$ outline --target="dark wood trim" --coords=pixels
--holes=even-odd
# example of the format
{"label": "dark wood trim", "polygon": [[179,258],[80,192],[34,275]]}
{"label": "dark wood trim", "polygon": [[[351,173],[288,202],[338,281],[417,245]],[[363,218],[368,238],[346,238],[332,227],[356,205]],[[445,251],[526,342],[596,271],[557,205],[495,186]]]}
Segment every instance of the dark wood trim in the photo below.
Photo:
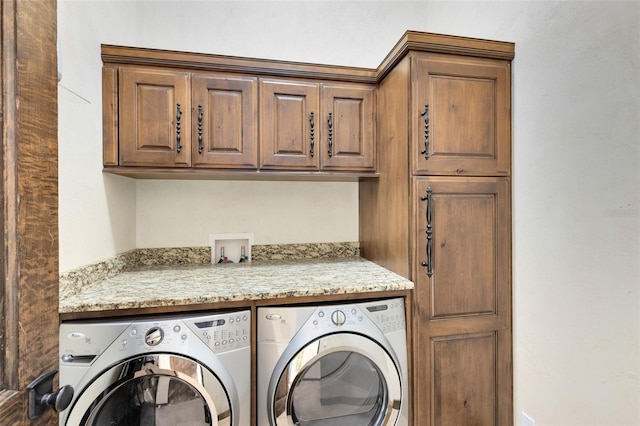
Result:
{"label": "dark wood trim", "polygon": [[413,290],[410,290],[405,299],[405,319],[407,336],[406,334],[407,344],[407,373],[408,383],[407,383],[409,399],[409,412],[408,414],[409,424],[413,424],[411,422],[414,417],[414,401],[413,394],[414,396],[413,363],[413,357],[414,353],[413,346],[414,342],[413,337],[414,307],[413,294]]}
{"label": "dark wood trim", "polygon": [[118,85],[118,73],[116,67],[104,66],[102,72],[102,89],[103,97],[102,101],[103,113],[103,164],[108,165],[118,165],[119,156],[118,143],[118,95],[117,91]]}
{"label": "dark wood trim", "polygon": [[17,122],[17,78],[16,55],[17,48],[16,19],[16,5],[14,1],[2,1],[2,86],[3,134],[2,165],[3,179],[2,183],[3,207],[3,278],[2,306],[4,317],[3,330],[2,377],[0,384],[0,389],[19,390],[18,365],[16,358],[18,351],[18,280],[17,237],[17,173],[16,131]]}
{"label": "dark wood trim", "polygon": [[117,46],[102,44],[101,49],[101,56],[104,63],[116,63],[120,65],[135,65],[207,71],[234,72],[252,75],[264,75],[294,78],[302,78],[335,80],[365,83],[376,83],[376,72],[372,69],[353,67],[325,65],[286,61],[280,61],[210,54],[172,51],[168,50]]}
{"label": "dark wood trim", "polygon": [[352,301],[363,302],[371,300],[385,299],[397,297],[407,297],[411,294],[412,290],[389,290],[387,291],[378,291],[358,293],[352,293],[330,294],[318,296],[306,296],[279,298],[266,299],[255,301],[255,306],[310,305],[314,305],[328,303],[344,303]]}
{"label": "dark wood trim", "polygon": [[322,181],[357,181],[363,178],[376,178],[380,174],[376,172],[319,172],[262,170],[258,171],[252,170],[230,170],[195,168],[176,168],[124,167],[116,166],[112,167],[104,167],[102,172],[134,178],[155,179],[166,179],[191,180],[195,179],[214,180],[269,180],[276,181],[280,180],[291,181],[299,180]]}
{"label": "dark wood trim", "polygon": [[21,414],[21,407],[25,406],[23,399],[24,399],[24,394],[16,391],[0,390],[0,425],[15,425],[19,423]]}
{"label": "dark wood trim", "polygon": [[273,298],[258,300],[227,301],[214,303],[205,303],[194,305],[180,305],[100,311],[91,311],[60,313],[60,320],[64,321],[130,317],[135,317],[151,315],[169,315],[177,313],[234,310],[259,306],[292,305],[335,303],[350,301],[362,301],[398,297],[408,297],[412,294],[412,290],[392,290],[357,293],[346,293],[309,296]]}
{"label": "dark wood trim", "polygon": [[179,313],[184,314],[188,313],[191,314],[199,312],[212,311],[214,310],[218,312],[226,310],[234,310],[251,307],[251,301],[225,301],[225,302],[182,305],[163,306],[140,308],[116,309],[96,311],[68,312],[59,314],[61,321],[84,320],[118,318],[128,318],[152,315],[169,315]]}
{"label": "dark wood trim", "polygon": [[52,409],[36,420],[29,421],[25,386],[44,372],[57,370],[58,326],[58,271],[57,104],[57,17],[55,0],[30,1],[24,0],[6,0],[1,3],[2,71],[2,218],[3,243],[2,248],[2,320],[0,331],[4,337],[0,356],[3,360],[0,382],[0,424],[23,425],[55,424],[57,417]]}

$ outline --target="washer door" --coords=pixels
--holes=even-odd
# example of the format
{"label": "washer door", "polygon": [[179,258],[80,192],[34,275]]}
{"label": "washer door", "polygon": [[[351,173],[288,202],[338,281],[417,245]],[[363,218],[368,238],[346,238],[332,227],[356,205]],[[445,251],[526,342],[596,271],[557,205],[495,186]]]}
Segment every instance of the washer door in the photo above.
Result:
{"label": "washer door", "polygon": [[231,413],[229,397],[221,382],[211,371],[200,364],[188,358],[170,354],[152,354],[137,356],[119,363],[104,371],[80,394],[67,419],[67,425],[145,425],[226,426],[231,425]]}
{"label": "washer door", "polygon": [[384,348],[371,339],[352,333],[340,333],[321,337],[304,346],[280,371],[276,369],[269,385],[268,402],[269,417],[276,426],[292,425],[307,426],[336,425],[379,426],[394,425],[400,413],[401,397],[401,378],[394,361]]}

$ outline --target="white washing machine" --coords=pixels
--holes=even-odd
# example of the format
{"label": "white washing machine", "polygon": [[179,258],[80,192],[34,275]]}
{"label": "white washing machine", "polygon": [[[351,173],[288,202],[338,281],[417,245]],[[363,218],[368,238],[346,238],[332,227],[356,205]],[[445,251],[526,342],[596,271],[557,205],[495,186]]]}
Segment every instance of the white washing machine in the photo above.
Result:
{"label": "white washing machine", "polygon": [[326,425],[337,426],[408,426],[408,388],[405,310],[403,297],[362,303],[306,306],[258,307],[257,312],[257,426],[321,426]]}
{"label": "white washing machine", "polygon": [[60,413],[60,425],[76,426],[83,425],[169,425],[198,426],[202,425],[243,426],[250,424],[251,348],[251,322],[249,309],[235,312],[141,318],[132,320],[64,322],[60,327],[60,386],[69,385],[75,390],[70,407]]}

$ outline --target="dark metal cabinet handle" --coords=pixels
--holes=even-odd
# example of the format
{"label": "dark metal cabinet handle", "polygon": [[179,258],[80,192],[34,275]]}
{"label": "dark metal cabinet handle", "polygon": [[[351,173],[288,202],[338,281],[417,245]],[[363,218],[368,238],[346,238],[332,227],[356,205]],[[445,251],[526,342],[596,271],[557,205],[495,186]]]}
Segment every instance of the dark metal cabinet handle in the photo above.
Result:
{"label": "dark metal cabinet handle", "polygon": [[202,154],[203,149],[202,138],[203,118],[203,114],[202,105],[198,105],[198,154]]}
{"label": "dark metal cabinet handle", "polygon": [[176,121],[176,149],[177,153],[180,153],[182,148],[181,141],[181,117],[182,115],[181,106],[178,102],[177,104]]}
{"label": "dark metal cabinet handle", "polygon": [[429,159],[429,105],[425,103],[425,108],[424,112],[419,115],[424,116],[424,149],[420,153],[424,155],[425,159]]}
{"label": "dark metal cabinet handle", "polygon": [[314,158],[315,152],[314,154],[315,142],[315,125],[314,112],[311,112],[310,115],[309,119],[310,123],[310,156]]}
{"label": "dark metal cabinet handle", "polygon": [[328,153],[329,157],[332,157],[333,153],[333,117],[332,113],[329,113],[328,118]]}
{"label": "dark metal cabinet handle", "polygon": [[53,392],[53,378],[57,373],[57,371],[53,371],[42,374],[27,386],[28,402],[28,413],[29,419],[35,419],[41,416],[46,411],[47,407],[53,408],[56,412],[60,412],[66,409],[70,404],[73,398],[74,390],[70,385],[63,386],[55,392]]}
{"label": "dark metal cabinet handle", "polygon": [[427,237],[426,248],[426,254],[427,258],[426,262],[422,262],[420,265],[427,268],[427,276],[430,277],[433,275],[432,252],[432,191],[431,187],[427,187],[426,191],[427,195],[421,197],[421,201],[427,201],[426,214],[426,219],[427,223],[426,232]]}

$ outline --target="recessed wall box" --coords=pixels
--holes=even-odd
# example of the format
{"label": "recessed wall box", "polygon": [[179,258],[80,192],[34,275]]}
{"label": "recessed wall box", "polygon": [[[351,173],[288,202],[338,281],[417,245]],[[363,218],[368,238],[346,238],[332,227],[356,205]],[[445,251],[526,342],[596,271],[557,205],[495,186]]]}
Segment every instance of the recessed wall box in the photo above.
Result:
{"label": "recessed wall box", "polygon": [[211,247],[211,263],[228,263],[251,262],[251,248],[253,244],[254,237],[254,233],[228,234],[209,234],[209,244]]}

